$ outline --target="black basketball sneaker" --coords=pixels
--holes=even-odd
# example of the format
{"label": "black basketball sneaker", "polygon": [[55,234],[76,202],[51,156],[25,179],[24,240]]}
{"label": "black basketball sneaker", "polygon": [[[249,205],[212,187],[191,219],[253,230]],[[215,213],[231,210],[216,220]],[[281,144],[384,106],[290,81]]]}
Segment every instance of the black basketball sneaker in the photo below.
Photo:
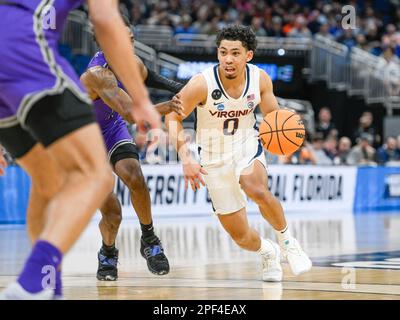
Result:
{"label": "black basketball sneaker", "polygon": [[97,279],[103,281],[114,281],[118,279],[118,271],[117,267],[118,261],[118,249],[114,249],[112,253],[106,253],[102,247],[98,253],[98,262]]}
{"label": "black basketball sneaker", "polygon": [[142,256],[146,259],[148,268],[152,273],[159,275],[163,275],[168,274],[170,269],[168,260],[164,253],[164,250],[158,237],[156,235],[146,238],[141,237],[141,246],[140,251]]}

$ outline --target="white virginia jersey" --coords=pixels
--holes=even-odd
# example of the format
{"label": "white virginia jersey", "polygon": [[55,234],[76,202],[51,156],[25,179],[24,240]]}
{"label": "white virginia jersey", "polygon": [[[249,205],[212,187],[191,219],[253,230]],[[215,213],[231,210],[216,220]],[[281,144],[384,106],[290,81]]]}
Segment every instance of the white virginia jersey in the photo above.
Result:
{"label": "white virginia jersey", "polygon": [[260,95],[260,87],[259,83],[260,75],[260,70],[257,66],[250,64],[246,64],[246,83],[244,87],[243,92],[238,99],[232,99],[224,89],[218,73],[218,65],[208,68],[201,73],[206,80],[208,89],[207,102],[203,105],[199,105],[196,109],[197,116],[196,127],[196,139],[200,149],[200,157],[207,162],[213,162],[218,158],[229,157],[241,150],[245,149],[245,144],[251,145],[258,144],[258,129],[256,125],[256,120],[254,112],[261,100]]}

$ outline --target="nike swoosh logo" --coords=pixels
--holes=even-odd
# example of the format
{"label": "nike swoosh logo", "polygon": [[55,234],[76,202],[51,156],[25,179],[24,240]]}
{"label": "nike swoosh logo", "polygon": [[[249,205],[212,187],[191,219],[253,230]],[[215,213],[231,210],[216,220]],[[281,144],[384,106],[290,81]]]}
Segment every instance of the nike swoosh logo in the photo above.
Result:
{"label": "nike swoosh logo", "polygon": [[214,106],[218,105],[224,103],[222,102],[216,102],[218,103],[214,102]]}

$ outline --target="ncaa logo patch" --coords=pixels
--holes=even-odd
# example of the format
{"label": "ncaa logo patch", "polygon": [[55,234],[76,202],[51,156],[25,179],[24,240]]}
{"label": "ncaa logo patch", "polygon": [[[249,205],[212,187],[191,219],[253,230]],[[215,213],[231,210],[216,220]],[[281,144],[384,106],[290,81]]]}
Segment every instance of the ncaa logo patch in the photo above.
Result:
{"label": "ncaa logo patch", "polygon": [[225,107],[224,104],[218,104],[217,106],[217,110],[222,111],[223,111]]}
{"label": "ncaa logo patch", "polygon": [[219,89],[215,89],[212,93],[212,98],[215,100],[217,100],[221,98],[222,94],[222,93]]}
{"label": "ncaa logo patch", "polygon": [[247,105],[248,107],[249,108],[253,108],[254,107],[254,103],[255,102],[251,101],[250,102],[249,101]]}

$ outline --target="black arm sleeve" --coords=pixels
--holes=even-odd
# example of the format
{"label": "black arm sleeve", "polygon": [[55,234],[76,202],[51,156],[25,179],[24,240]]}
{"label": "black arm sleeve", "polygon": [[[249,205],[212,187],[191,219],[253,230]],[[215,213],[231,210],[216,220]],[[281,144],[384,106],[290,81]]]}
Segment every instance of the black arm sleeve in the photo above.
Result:
{"label": "black arm sleeve", "polygon": [[184,86],[184,84],[171,80],[160,75],[151,70],[148,70],[148,75],[146,80],[145,81],[145,85],[149,87],[157,89],[161,89],[169,91],[175,94],[179,92]]}

